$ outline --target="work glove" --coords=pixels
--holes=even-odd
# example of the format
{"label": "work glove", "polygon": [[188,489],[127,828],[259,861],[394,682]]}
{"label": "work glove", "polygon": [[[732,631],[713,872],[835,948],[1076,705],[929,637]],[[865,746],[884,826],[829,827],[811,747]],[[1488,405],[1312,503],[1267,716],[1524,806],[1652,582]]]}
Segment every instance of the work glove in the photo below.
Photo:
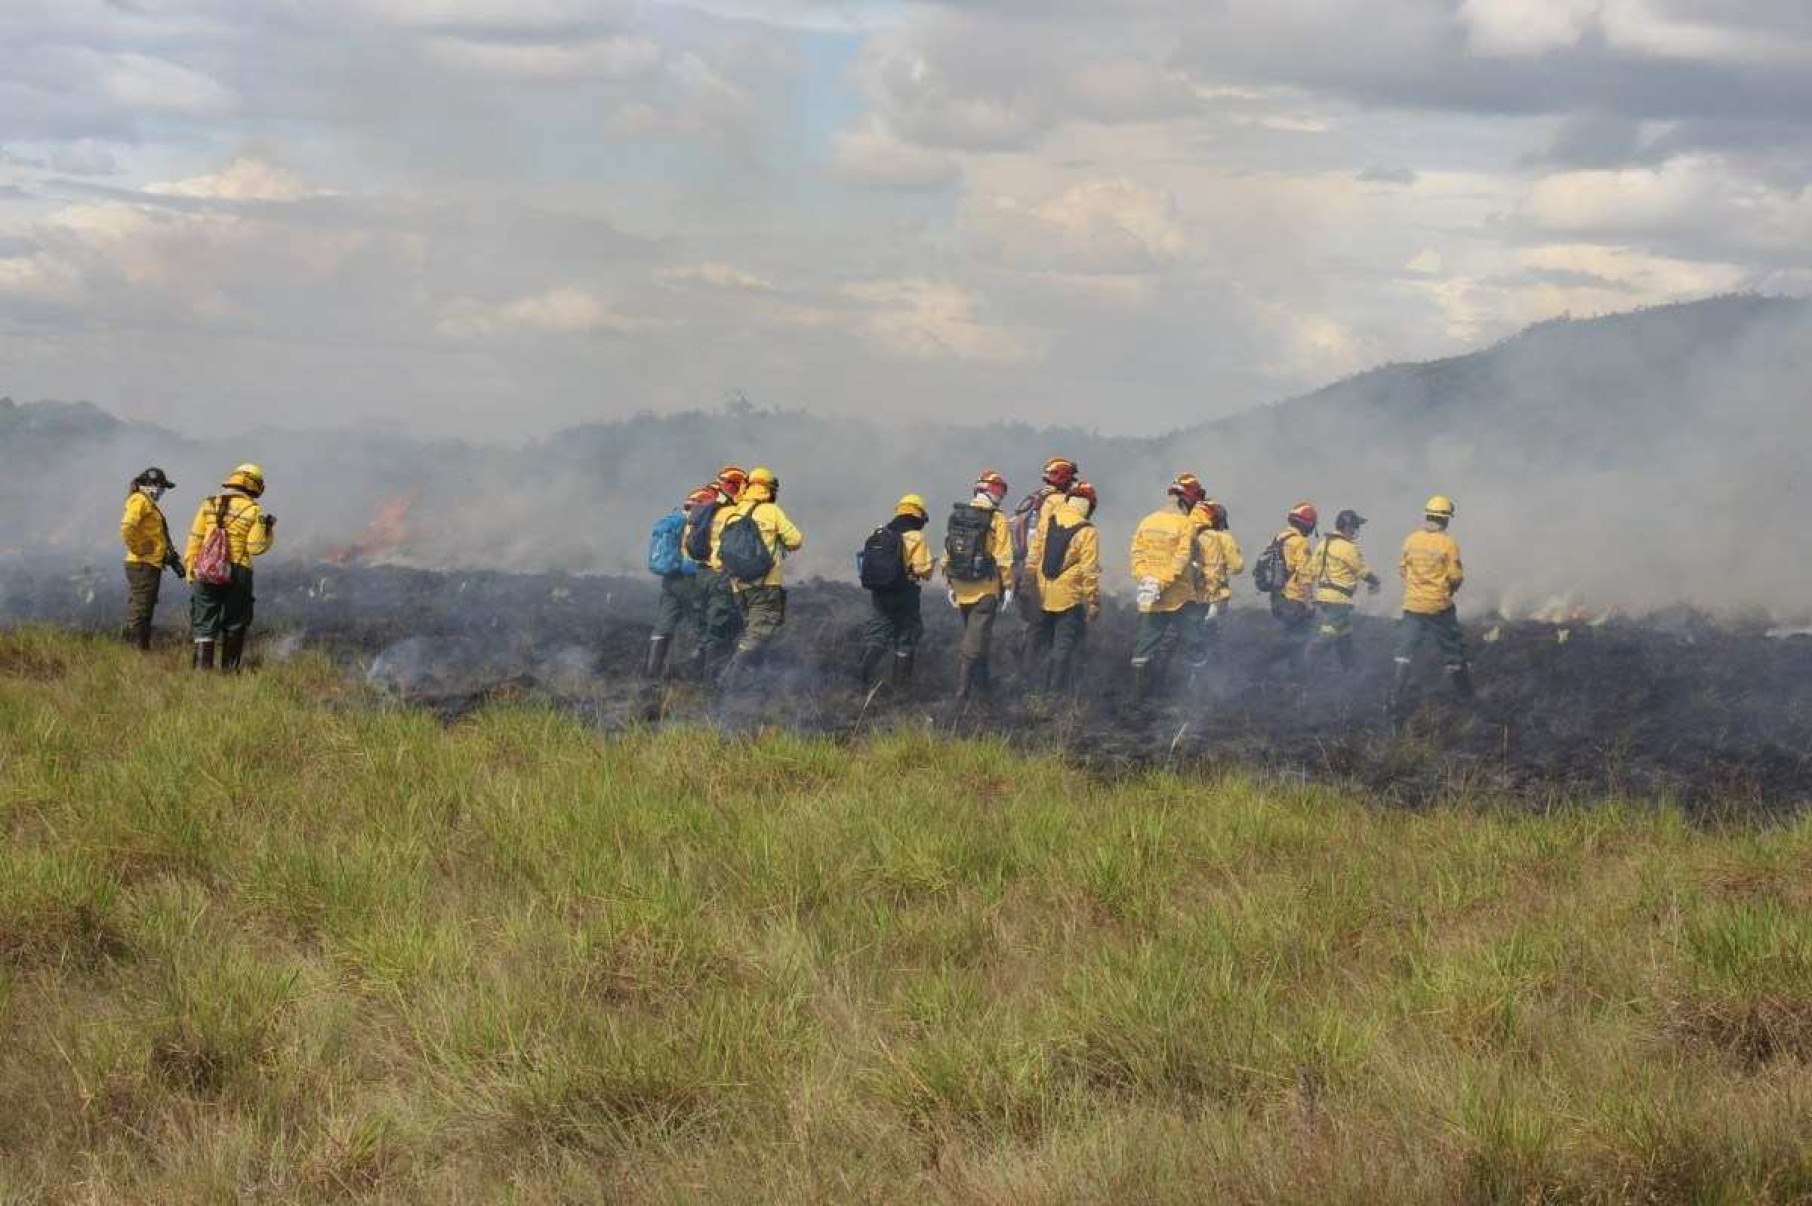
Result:
{"label": "work glove", "polygon": [[1161,586],[1157,579],[1150,577],[1146,577],[1139,580],[1136,596],[1136,601],[1141,608],[1148,608],[1157,601],[1161,593]]}
{"label": "work glove", "polygon": [[260,516],[260,521],[266,529],[274,528],[277,521],[276,517],[272,514],[267,513]]}
{"label": "work glove", "polygon": [[186,568],[178,555],[172,553],[166,557],[163,567],[180,578],[186,576]]}
{"label": "work glove", "polygon": [[1381,581],[1374,577],[1367,582],[1368,594],[1372,595],[1376,595],[1380,592],[1382,585]]}
{"label": "work glove", "polygon": [[1009,587],[1003,592],[1002,599],[1002,606],[1003,608],[1012,606],[1015,596],[1015,592],[1013,588]]}
{"label": "work glove", "polygon": [[954,589],[950,589],[946,591],[947,600],[952,608],[960,610],[960,606]]}

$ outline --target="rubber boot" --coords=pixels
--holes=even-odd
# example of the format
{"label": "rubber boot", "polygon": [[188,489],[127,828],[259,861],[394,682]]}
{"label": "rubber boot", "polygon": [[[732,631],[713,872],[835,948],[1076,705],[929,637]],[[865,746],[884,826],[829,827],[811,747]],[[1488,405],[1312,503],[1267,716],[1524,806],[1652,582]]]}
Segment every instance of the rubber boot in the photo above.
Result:
{"label": "rubber boot", "polygon": [[977,659],[962,657],[958,662],[955,698],[959,701],[967,701],[975,691],[979,663]]}
{"label": "rubber boot", "polygon": [[221,648],[221,669],[226,672],[236,673],[240,670],[247,637],[246,631],[224,633]]}
{"label": "rubber boot", "polygon": [[879,674],[881,663],[887,652],[883,646],[868,646],[863,649],[858,663],[857,678],[861,689],[867,690],[877,685],[880,681]]}
{"label": "rubber boot", "polygon": [[718,687],[721,693],[729,693],[737,689],[746,679],[756,659],[756,652],[739,648],[728,659],[718,679]]}
{"label": "rubber boot", "polygon": [[1136,702],[1144,702],[1149,699],[1152,689],[1152,668],[1149,662],[1134,662],[1133,667],[1132,696]]}
{"label": "rubber boot", "polygon": [[991,663],[989,658],[985,656],[976,660],[971,686],[973,691],[985,698],[992,695]]}
{"label": "rubber boot", "polygon": [[1474,688],[1468,665],[1462,664],[1457,666],[1449,667],[1448,672],[1455,691],[1462,700],[1471,700],[1474,695]]}
{"label": "rubber boot", "polygon": [[903,689],[910,686],[915,668],[915,653],[908,651],[896,651],[893,658],[891,680],[895,686]]}
{"label": "rubber boot", "polygon": [[135,624],[129,635],[129,640],[142,652],[147,652],[151,649],[152,625],[151,620],[143,620]]}
{"label": "rubber boot", "polygon": [[193,669],[204,671],[212,671],[215,667],[215,658],[216,642],[212,640],[196,640],[194,644]]}
{"label": "rubber boot", "polygon": [[644,670],[644,678],[653,681],[659,681],[663,675],[671,643],[671,638],[662,636],[650,637],[648,653]]}
{"label": "rubber boot", "polygon": [[1406,692],[1411,670],[1411,662],[1397,659],[1394,664],[1392,684],[1386,702],[1386,710],[1394,716],[1400,714],[1407,698]]}

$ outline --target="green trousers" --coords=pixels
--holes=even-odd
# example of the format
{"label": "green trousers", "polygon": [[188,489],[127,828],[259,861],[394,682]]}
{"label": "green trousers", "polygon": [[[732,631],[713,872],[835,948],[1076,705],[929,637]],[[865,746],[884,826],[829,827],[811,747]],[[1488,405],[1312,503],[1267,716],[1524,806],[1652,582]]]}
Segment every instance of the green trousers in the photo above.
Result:
{"label": "green trousers", "polygon": [[762,649],[777,636],[785,623],[786,591],[782,586],[756,585],[746,587],[739,593],[745,624],[737,648],[737,653],[753,653]]}
{"label": "green trousers", "polygon": [[915,651],[924,633],[920,587],[913,585],[899,590],[871,590],[870,595],[872,612],[863,629],[862,643],[865,649],[881,649],[897,653],[910,653]]}
{"label": "green trousers", "polygon": [[683,626],[702,633],[705,619],[706,598],[698,576],[693,574],[676,573],[663,576],[652,637],[671,639]]}
{"label": "green trousers", "polygon": [[194,584],[191,602],[191,626],[194,639],[219,641],[228,635],[244,634],[252,624],[254,609],[253,571],[248,567],[234,565],[231,570],[231,580],[225,585],[215,586],[199,583]]}

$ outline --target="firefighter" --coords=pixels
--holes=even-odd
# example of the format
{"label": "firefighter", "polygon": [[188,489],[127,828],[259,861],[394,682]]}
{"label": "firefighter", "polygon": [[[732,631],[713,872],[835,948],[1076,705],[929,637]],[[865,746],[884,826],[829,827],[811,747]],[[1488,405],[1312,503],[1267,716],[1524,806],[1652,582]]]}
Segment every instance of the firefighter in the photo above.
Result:
{"label": "firefighter", "polygon": [[742,612],[733,586],[719,561],[719,543],[723,526],[741,496],[749,474],[737,465],[721,466],[712,484],[713,500],[693,509],[688,528],[687,553],[695,559],[704,554],[696,577],[702,627],[701,642],[693,657],[698,678],[715,679],[732,654],[743,627]]}
{"label": "firefighter", "polygon": [[662,678],[672,643],[681,628],[689,628],[699,637],[696,649],[703,646],[704,599],[699,578],[700,565],[685,552],[684,533],[688,530],[693,513],[716,502],[717,492],[713,486],[704,486],[691,492],[663,523],[679,522],[680,533],[678,566],[661,574],[661,586],[645,669],[645,677],[654,681]]}
{"label": "firefighter", "polygon": [[1131,659],[1134,698],[1142,700],[1150,695],[1154,679],[1162,680],[1178,639],[1179,626],[1187,622],[1196,591],[1192,566],[1196,526],[1189,513],[1206,495],[1197,475],[1183,472],[1167,488],[1168,504],[1145,517],[1134,530],[1129,557],[1139,616]]}
{"label": "firefighter", "polygon": [[[263,512],[258,501],[266,490],[263,469],[255,463],[237,465],[222,484],[220,493],[202,500],[188,535],[184,563],[192,586],[191,620],[194,642],[194,667],[203,670],[214,669],[218,644],[219,666],[224,671],[239,670],[254,609],[253,559],[269,551],[274,543],[275,516]],[[217,529],[225,530],[226,581],[210,582],[209,536]]]}
{"label": "firefighter", "polygon": [[[724,669],[721,685],[727,688],[764,656],[766,648],[778,635],[785,623],[786,599],[783,568],[786,554],[802,549],[805,538],[778,504],[780,481],[770,469],[761,466],[751,470],[738,502],[716,537],[719,566],[729,574],[743,613],[744,626],[731,660]],[[735,566],[727,561],[724,547],[725,531],[732,522],[751,522],[770,563],[767,571],[756,580],[738,579]]]}
{"label": "firefighter", "polygon": [[1205,499],[1192,510],[1191,517],[1196,526],[1194,541],[1196,600],[1185,653],[1192,671],[1205,667],[1219,640],[1221,622],[1232,596],[1230,579],[1245,570],[1242,548],[1228,527],[1228,512],[1224,505],[1215,500]]}
{"label": "firefighter", "polygon": [[1447,531],[1456,509],[1448,496],[1434,494],[1425,504],[1423,526],[1404,539],[1398,567],[1404,586],[1401,644],[1396,659],[1391,703],[1393,711],[1400,702],[1417,652],[1426,641],[1433,640],[1441,652],[1446,673],[1459,697],[1470,699],[1473,688],[1463,633],[1458,622],[1454,599],[1465,579],[1459,545]]}
{"label": "firefighter", "polygon": [[1075,482],[1053,514],[1046,541],[1040,541],[1039,558],[1033,565],[1037,579],[1041,612],[1040,645],[1048,651],[1043,685],[1046,692],[1070,689],[1086,643],[1087,625],[1100,617],[1101,605],[1098,534],[1091,520],[1099,497],[1091,483]]}
{"label": "firefighter", "polygon": [[865,688],[877,684],[876,671],[891,652],[891,678],[895,685],[903,688],[911,682],[917,648],[924,631],[921,602],[922,584],[933,576],[934,563],[923,533],[929,515],[923,497],[908,493],[897,502],[892,518],[872,534],[863,549],[860,572],[863,586],[869,591],[873,613],[864,628],[859,677]]}
{"label": "firefighter", "polygon": [[1046,627],[1037,593],[1039,552],[1044,534],[1053,516],[1079,476],[1079,465],[1073,460],[1056,456],[1045,463],[1039,488],[1020,501],[1009,523],[1014,551],[1013,580],[1021,616],[1027,626],[1022,668],[1028,675],[1036,669],[1041,670],[1048,649],[1044,642]]}
{"label": "firefighter", "polygon": [[165,517],[157,504],[163,495],[175,486],[160,467],[150,467],[131,481],[119,528],[124,547],[124,566],[128,589],[128,598],[122,637],[142,651],[149,650],[155,609],[159,598],[162,575],[166,569],[180,576],[185,573],[181,556],[174,548]]}
{"label": "firefighter", "polygon": [[1329,647],[1335,652],[1344,670],[1354,669],[1353,630],[1354,600],[1361,582],[1374,595],[1380,591],[1381,582],[1367,564],[1358,544],[1359,530],[1367,521],[1355,511],[1346,509],[1336,516],[1333,532],[1325,536],[1308,560],[1306,575],[1312,585],[1317,627],[1309,652],[1313,657]]}
{"label": "firefighter", "polygon": [[1311,602],[1311,584],[1305,571],[1311,555],[1311,538],[1318,526],[1318,510],[1311,502],[1300,502],[1287,513],[1285,528],[1273,538],[1272,545],[1277,551],[1279,582],[1274,577],[1270,595],[1270,608],[1280,630],[1280,642],[1263,664],[1267,668],[1282,660],[1294,669],[1299,669],[1312,631],[1314,612]]}
{"label": "firefighter", "polygon": [[947,598],[963,619],[963,635],[958,659],[956,697],[964,701],[977,691],[986,693],[991,686],[989,673],[992,630],[999,611],[1014,601],[1013,545],[1008,523],[999,507],[1009,491],[1007,481],[996,472],[985,469],[976,479],[972,500],[955,505],[947,527],[942,572],[949,586]]}

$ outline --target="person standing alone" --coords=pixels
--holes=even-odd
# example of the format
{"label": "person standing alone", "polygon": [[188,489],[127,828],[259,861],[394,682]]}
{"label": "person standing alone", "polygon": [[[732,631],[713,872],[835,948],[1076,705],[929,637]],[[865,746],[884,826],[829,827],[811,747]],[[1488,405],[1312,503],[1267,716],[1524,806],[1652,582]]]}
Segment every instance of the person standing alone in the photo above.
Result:
{"label": "person standing alone", "polygon": [[1452,499],[1438,494],[1426,500],[1422,529],[1411,533],[1403,542],[1398,569],[1404,585],[1401,646],[1397,655],[1390,705],[1394,712],[1400,706],[1416,653],[1425,642],[1433,639],[1443,656],[1444,669],[1457,694],[1464,699],[1472,697],[1473,689],[1464,637],[1458,621],[1454,599],[1465,578],[1459,545],[1447,531],[1456,509]]}
{"label": "person standing alone", "polygon": [[896,687],[903,688],[911,682],[917,649],[924,632],[922,613],[922,583],[930,579],[935,568],[923,534],[929,516],[922,496],[908,493],[899,500],[892,518],[868,537],[860,556],[860,583],[869,593],[873,612],[864,628],[859,676],[864,689],[877,685],[880,665],[892,653],[891,678]]}
{"label": "person standing alone", "polygon": [[165,517],[158,504],[162,496],[175,485],[160,467],[150,467],[131,481],[119,529],[125,549],[125,574],[128,586],[128,599],[122,637],[142,651],[149,650],[155,609],[159,598],[162,575],[166,569],[182,577],[185,565],[173,545]]}

